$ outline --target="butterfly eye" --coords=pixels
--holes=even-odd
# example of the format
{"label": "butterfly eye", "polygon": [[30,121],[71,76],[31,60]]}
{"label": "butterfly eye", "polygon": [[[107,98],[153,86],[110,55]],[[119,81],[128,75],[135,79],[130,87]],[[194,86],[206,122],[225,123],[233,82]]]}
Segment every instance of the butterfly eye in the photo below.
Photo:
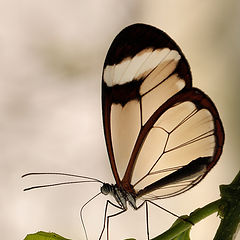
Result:
{"label": "butterfly eye", "polygon": [[101,193],[105,195],[107,195],[111,192],[112,188],[110,184],[104,183],[100,190],[101,190]]}

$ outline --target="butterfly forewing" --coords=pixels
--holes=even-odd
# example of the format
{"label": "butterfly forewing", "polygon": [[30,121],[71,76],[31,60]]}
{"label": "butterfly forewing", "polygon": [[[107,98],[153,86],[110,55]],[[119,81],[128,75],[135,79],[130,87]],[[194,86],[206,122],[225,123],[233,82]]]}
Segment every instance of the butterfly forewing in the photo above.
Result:
{"label": "butterfly forewing", "polygon": [[[180,49],[172,39],[163,32],[153,27],[142,24],[135,24],[124,29],[114,40],[108,52],[103,69],[102,96],[104,129],[107,148],[113,173],[118,186],[129,188],[134,187],[137,198],[148,193],[148,198],[167,197],[178,194],[188,189],[201,180],[216,162],[220,156],[224,138],[222,126],[216,108],[210,99],[201,91],[192,87],[190,68]],[[194,159],[203,158],[198,160],[199,169],[196,169]]]}

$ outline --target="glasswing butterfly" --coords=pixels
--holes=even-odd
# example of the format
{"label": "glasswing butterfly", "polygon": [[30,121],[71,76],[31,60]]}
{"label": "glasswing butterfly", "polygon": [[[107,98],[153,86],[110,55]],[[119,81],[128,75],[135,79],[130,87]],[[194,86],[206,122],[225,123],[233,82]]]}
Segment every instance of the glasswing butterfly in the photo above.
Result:
{"label": "glasswing butterfly", "polygon": [[[211,99],[199,89],[192,87],[192,79],[189,65],[179,46],[164,32],[154,27],[143,24],[135,24],[127,27],[120,32],[112,42],[104,62],[102,80],[102,110],[104,131],[107,149],[112,171],[116,184],[105,183],[97,179],[83,176],[59,173],[40,173],[41,174],[56,174],[79,177],[86,179],[72,183],[95,181],[102,183],[101,191],[87,202],[81,209],[81,217],[83,225],[82,210],[89,202],[101,193],[105,195],[109,194],[113,196],[116,202],[107,201],[105,209],[104,226],[100,235],[101,240],[106,225],[107,239],[109,239],[109,219],[127,210],[127,203],[136,210],[146,204],[147,232],[147,237],[149,240],[148,212],[147,208],[149,202],[159,207],[154,200],[172,197],[182,193],[193,187],[202,180],[217,162],[221,155],[224,142],[224,130],[217,110]],[[122,211],[107,217],[108,204],[115,206]],[[41,187],[68,184],[73,182],[67,182],[33,187],[24,190]],[[31,175],[39,173],[30,173],[23,176]],[[143,200],[140,204],[136,203],[139,200]]]}

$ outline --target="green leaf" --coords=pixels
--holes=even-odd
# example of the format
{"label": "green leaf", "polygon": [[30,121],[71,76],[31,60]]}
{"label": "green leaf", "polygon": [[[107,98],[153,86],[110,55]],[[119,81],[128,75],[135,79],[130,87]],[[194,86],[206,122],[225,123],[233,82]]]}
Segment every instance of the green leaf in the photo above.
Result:
{"label": "green leaf", "polygon": [[33,234],[29,234],[26,236],[24,240],[69,240],[71,239],[67,239],[55,233],[51,232],[46,232],[40,231],[38,232]]}

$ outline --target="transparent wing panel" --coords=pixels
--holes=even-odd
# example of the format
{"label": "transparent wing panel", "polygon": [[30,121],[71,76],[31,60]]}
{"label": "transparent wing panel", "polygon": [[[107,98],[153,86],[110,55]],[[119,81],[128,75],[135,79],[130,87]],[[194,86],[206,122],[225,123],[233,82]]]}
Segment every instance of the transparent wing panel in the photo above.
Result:
{"label": "transparent wing panel", "polygon": [[[214,120],[209,110],[205,109],[199,109],[190,101],[179,103],[167,110],[158,120],[154,125],[147,137],[137,159],[132,180],[132,183],[136,189],[142,189],[180,169],[184,166],[189,164],[200,157],[206,157],[213,156],[216,144],[214,132]],[[155,196],[164,196],[173,194],[191,186],[205,173],[206,169],[201,169],[196,173],[192,174],[189,171],[189,177],[176,180],[173,178],[158,189],[151,193]]]}

